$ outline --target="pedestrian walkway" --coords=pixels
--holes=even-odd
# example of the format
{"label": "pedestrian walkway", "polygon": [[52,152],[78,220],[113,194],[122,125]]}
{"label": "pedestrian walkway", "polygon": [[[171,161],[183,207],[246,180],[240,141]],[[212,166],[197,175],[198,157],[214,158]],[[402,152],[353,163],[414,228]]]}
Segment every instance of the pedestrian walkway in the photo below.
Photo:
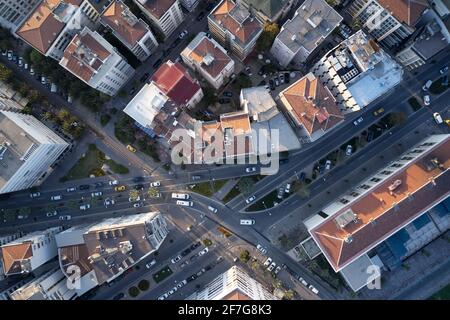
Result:
{"label": "pedestrian walkway", "polygon": [[215,198],[221,201],[222,201],[225,196],[234,188],[237,183],[238,183],[239,179],[231,179],[227,181],[225,185],[223,185],[221,189],[217,191],[214,195]]}

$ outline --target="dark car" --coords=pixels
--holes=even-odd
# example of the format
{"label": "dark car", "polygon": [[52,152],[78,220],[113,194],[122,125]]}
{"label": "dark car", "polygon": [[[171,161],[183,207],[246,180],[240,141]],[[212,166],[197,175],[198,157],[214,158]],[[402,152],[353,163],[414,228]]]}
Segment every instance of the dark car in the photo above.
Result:
{"label": "dark car", "polygon": [[144,189],[144,185],[142,184],[138,184],[134,186],[134,189],[137,190],[143,190]]}
{"label": "dark car", "polygon": [[270,88],[271,90],[275,90],[275,87],[274,82],[271,78],[269,81]]}
{"label": "dark car", "polygon": [[301,172],[299,178],[299,180],[303,182],[304,181],[306,176],[305,172]]}
{"label": "dark car", "polygon": [[198,276],[196,275],[198,274],[194,274],[190,276],[185,280],[188,282],[194,281]]}
{"label": "dark car", "polygon": [[225,91],[224,93],[223,91],[223,95],[227,97],[232,97],[233,95],[233,93],[229,91]]}
{"label": "dark car", "polygon": [[115,296],[114,296],[113,300],[120,300],[125,297],[125,294],[124,293],[120,293],[118,294]]}
{"label": "dark car", "polygon": [[284,72],[285,83],[290,83],[290,74],[286,72],[285,74]]}
{"label": "dark car", "polygon": [[192,244],[190,247],[191,250],[194,250],[202,244],[199,242],[195,242],[197,243]]}
{"label": "dark car", "polygon": [[259,86],[264,86],[268,83],[264,80],[262,80],[259,84]]}
{"label": "dark car", "polygon": [[104,186],[104,183],[102,182],[98,182],[94,184],[95,188],[100,188]]}
{"label": "dark car", "polygon": [[134,183],[138,183],[144,181],[144,177],[138,176],[139,177],[134,177],[133,180]]}
{"label": "dark car", "polygon": [[79,188],[81,190],[87,190],[91,187],[88,185],[80,185]]}
{"label": "dark car", "polygon": [[181,252],[181,256],[183,256],[183,257],[189,254],[192,250],[189,248],[185,249],[185,250]]}
{"label": "dark car", "polygon": [[146,73],[140,78],[140,82],[142,83],[146,82],[147,78],[148,80],[149,74],[150,73]]}
{"label": "dark car", "polygon": [[153,68],[158,68],[162,63],[162,59],[158,59],[153,65]]}
{"label": "dark car", "polygon": [[219,99],[219,103],[221,104],[225,104],[230,103],[231,100],[228,98],[221,98],[223,99]]}
{"label": "dark car", "polygon": [[197,17],[196,19],[197,21],[201,21],[205,16],[205,12],[201,12]]}

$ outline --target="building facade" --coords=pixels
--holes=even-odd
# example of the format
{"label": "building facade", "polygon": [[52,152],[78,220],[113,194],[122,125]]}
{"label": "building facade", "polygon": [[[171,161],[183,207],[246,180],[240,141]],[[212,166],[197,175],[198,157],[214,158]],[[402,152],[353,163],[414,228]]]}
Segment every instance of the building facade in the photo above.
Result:
{"label": "building facade", "polygon": [[45,178],[52,166],[69,146],[69,144],[34,117],[30,115],[22,114],[10,111],[0,111],[0,162],[3,168],[0,172],[0,194],[27,189],[40,184]]}
{"label": "building facade", "polygon": [[180,0],[180,2],[183,7],[190,12],[194,11],[198,5],[200,0]]}
{"label": "building facade", "polygon": [[25,1],[9,0],[0,0],[0,27],[10,30],[13,35],[16,30],[33,10],[39,4],[40,0],[29,0]]}
{"label": "building facade", "polygon": [[252,11],[255,15],[259,19],[264,22],[276,22],[286,14],[294,6],[298,4],[298,0],[238,0],[239,4],[243,5],[248,9]]}
{"label": "building facade", "polygon": [[78,78],[91,87],[113,97],[118,92],[133,75],[135,71],[118,51],[102,37],[96,32],[91,31],[86,27],[80,33],[75,36],[67,47],[59,64]]}
{"label": "building facade", "polygon": [[138,19],[122,1],[113,1],[110,5],[102,14],[101,19],[101,23],[111,29],[115,37],[119,39],[140,61],[146,60],[157,48],[158,44],[157,40],[148,26],[142,19]]}
{"label": "building facade", "polygon": [[149,18],[152,25],[162,33],[166,38],[169,37],[184,20],[184,15],[181,9],[180,0],[133,0],[138,5],[145,15]]}

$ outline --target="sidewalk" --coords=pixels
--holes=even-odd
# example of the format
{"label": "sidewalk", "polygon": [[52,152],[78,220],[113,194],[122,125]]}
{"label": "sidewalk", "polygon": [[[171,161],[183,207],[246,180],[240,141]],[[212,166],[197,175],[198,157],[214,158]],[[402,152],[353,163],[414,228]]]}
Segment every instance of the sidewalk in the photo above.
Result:
{"label": "sidewalk", "polygon": [[222,201],[225,196],[232,190],[237,183],[238,183],[239,179],[229,179],[224,186],[213,195],[215,198],[221,201]]}

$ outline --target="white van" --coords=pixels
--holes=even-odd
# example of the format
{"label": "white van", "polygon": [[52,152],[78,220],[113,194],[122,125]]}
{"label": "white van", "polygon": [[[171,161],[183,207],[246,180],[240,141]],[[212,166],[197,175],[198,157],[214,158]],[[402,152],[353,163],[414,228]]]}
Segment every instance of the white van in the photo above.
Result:
{"label": "white van", "polygon": [[253,219],[241,219],[240,222],[241,225],[251,225],[255,224],[255,220]]}
{"label": "white van", "polygon": [[193,206],[193,202],[191,201],[177,200],[176,203],[177,205],[188,206],[192,207]]}
{"label": "white van", "polygon": [[186,200],[190,198],[189,194],[179,193],[172,193],[172,198],[175,199],[182,199]]}

